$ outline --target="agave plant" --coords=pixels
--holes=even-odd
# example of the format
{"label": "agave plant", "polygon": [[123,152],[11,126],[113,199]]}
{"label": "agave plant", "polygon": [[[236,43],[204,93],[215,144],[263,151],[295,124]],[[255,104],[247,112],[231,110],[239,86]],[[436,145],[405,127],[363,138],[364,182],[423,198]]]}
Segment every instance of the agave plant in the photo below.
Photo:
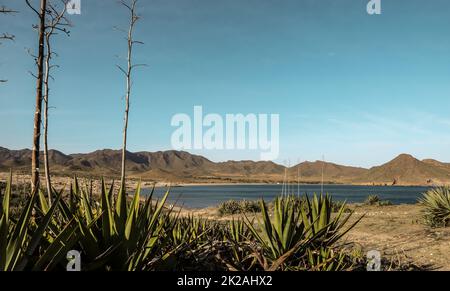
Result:
{"label": "agave plant", "polygon": [[224,241],[228,246],[228,251],[226,252],[226,256],[223,254],[219,254],[220,259],[226,264],[228,270],[235,271],[247,271],[255,268],[256,260],[254,253],[254,246],[252,241],[250,240],[251,236],[251,230],[247,226],[245,222],[242,218],[236,219],[233,218],[224,229]]}
{"label": "agave plant", "polygon": [[[262,221],[258,222],[258,230],[251,222],[247,220],[247,225],[257,242],[261,244],[263,251],[255,254],[258,260],[266,270],[289,269],[294,270],[308,268],[305,264],[307,255],[313,252],[319,252],[324,258],[325,254],[331,254],[328,250],[344,235],[355,225],[360,221],[358,220],[347,228],[345,226],[351,214],[344,216],[344,212],[346,208],[344,203],[336,215],[332,216],[332,200],[330,196],[317,196],[315,194],[311,202],[306,196],[303,203],[299,203],[298,197],[288,196],[276,198],[274,201],[272,219],[264,201],[261,201],[262,215]],[[336,264],[334,265],[337,269],[341,264]]]}
{"label": "agave plant", "polygon": [[349,260],[349,256],[343,251],[335,251],[333,248],[322,247],[317,250],[307,249],[307,262],[304,264],[307,266],[306,270],[317,271],[340,271],[347,270],[353,267],[353,261]]}
{"label": "agave plant", "polygon": [[419,199],[419,203],[423,206],[423,216],[425,223],[433,227],[444,227],[450,225],[450,187],[438,187],[430,190],[423,194],[423,197]]}
{"label": "agave plant", "polygon": [[250,231],[245,222],[243,219],[234,219],[233,217],[233,219],[229,221],[227,230],[225,233],[225,238],[228,240],[238,243],[242,242],[247,241],[250,235]]}
{"label": "agave plant", "polygon": [[163,209],[168,195],[168,191],[159,202],[153,203],[152,198],[153,190],[150,196],[146,198],[144,202],[141,201],[141,189],[139,184],[130,203],[122,186],[119,191],[116,200],[113,196],[113,185],[108,189],[104,181],[101,182],[101,194],[100,203],[93,198],[92,187],[80,188],[76,177],[70,191],[69,202],[60,201],[59,205],[63,217],[68,221],[75,222],[78,228],[77,235],[74,239],[75,247],[82,251],[84,265],[83,270],[93,270],[97,269],[108,270],[140,270],[151,269],[151,264],[155,264],[159,260],[163,260],[165,255],[162,251],[160,246],[164,246],[163,238],[164,226],[161,221],[171,213],[164,213]]}
{"label": "agave plant", "polygon": [[[257,225],[259,229],[257,230],[253,223],[247,218],[246,223],[253,236],[262,247],[264,254],[256,257],[264,267],[264,269],[268,269],[267,257],[270,262],[278,262],[273,265],[269,269],[284,265],[291,259],[294,254],[303,253],[305,249],[312,241],[305,236],[307,230],[302,220],[299,212],[295,208],[294,198],[290,196],[287,197],[277,197],[274,202],[273,219],[271,219],[266,203],[261,199],[262,219],[258,219]],[[278,261],[283,258],[281,263]]]}
{"label": "agave plant", "polygon": [[[37,189],[32,193],[21,212],[17,221],[13,221],[9,214],[12,178],[12,174],[10,174],[4,194],[0,211],[0,270],[5,271],[20,271],[28,269],[35,263],[36,252],[38,257],[42,253],[46,253],[47,257],[41,259],[53,259],[60,254],[60,252],[66,250],[62,247],[55,251],[50,251],[60,242],[53,240],[47,240],[48,234],[51,230],[49,226],[62,195],[62,191],[56,195],[55,204],[44,211],[38,208],[36,204],[38,196],[45,196]],[[32,214],[36,212],[39,214]],[[58,232],[57,235],[62,234]]]}
{"label": "agave plant", "polygon": [[366,199],[364,203],[364,204],[369,205],[375,205],[379,203],[380,201],[380,199],[378,195],[369,195]]}
{"label": "agave plant", "polygon": [[197,218],[192,215],[188,215],[188,216],[180,218],[173,216],[165,220],[166,224],[165,228],[172,230],[171,243],[174,245],[188,244],[194,242],[200,243],[202,242],[214,240],[221,240],[223,236],[222,230],[220,224],[216,222],[206,219],[201,218]]}
{"label": "agave plant", "polygon": [[165,232],[168,236],[167,245],[175,248],[171,253],[170,258],[158,266],[158,270],[186,271],[203,270],[225,270],[217,260],[218,251],[223,247],[222,243],[224,238],[224,231],[222,223],[216,221],[194,217],[192,214],[184,217],[178,217],[173,215],[165,220],[165,228],[171,231]]}
{"label": "agave plant", "polygon": [[311,201],[306,195],[305,204],[303,207],[299,207],[299,212],[301,213],[303,224],[310,230],[306,233],[308,237],[317,237],[313,242],[317,247],[327,247],[333,245],[354,227],[362,218],[362,216],[349,226],[345,227],[353,212],[346,213],[347,209],[345,202],[341,204],[339,210],[333,215],[334,204],[331,196],[327,194],[325,195],[322,194],[318,195],[314,194]]}

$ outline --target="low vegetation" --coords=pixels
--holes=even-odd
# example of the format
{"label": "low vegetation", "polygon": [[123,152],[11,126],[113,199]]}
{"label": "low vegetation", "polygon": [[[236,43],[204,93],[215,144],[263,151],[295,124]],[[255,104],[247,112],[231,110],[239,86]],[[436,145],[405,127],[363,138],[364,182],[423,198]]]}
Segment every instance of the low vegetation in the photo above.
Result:
{"label": "low vegetation", "polygon": [[261,212],[261,208],[259,203],[256,201],[242,200],[238,201],[234,200],[230,200],[220,204],[218,208],[218,211],[220,215],[232,215],[246,213],[257,213]]}
{"label": "low vegetation", "polygon": [[265,202],[261,200],[262,218],[256,225],[247,218],[246,223],[257,242],[261,246],[261,250],[256,253],[256,257],[265,270],[347,270],[355,267],[351,257],[333,247],[359,220],[347,227],[344,227],[351,215],[344,215],[345,204],[336,215],[332,218],[332,200],[330,196],[314,195],[312,200],[305,196],[305,204],[299,203],[297,197],[291,196],[275,198],[272,215],[271,216]]}
{"label": "low vegetation", "polygon": [[450,187],[446,186],[447,187],[440,187],[432,189],[423,194],[423,197],[419,199],[419,203],[423,206],[423,217],[425,224],[426,224],[432,227],[445,227],[450,226]]}
{"label": "low vegetation", "polygon": [[[332,199],[331,198],[329,202],[330,204],[331,212],[334,213],[340,212],[341,210],[345,213],[350,213],[353,211],[347,206],[346,202],[342,201],[336,201]],[[296,204],[296,207],[303,207],[307,212],[308,202],[308,198],[306,193],[304,196],[296,195],[291,196],[292,202],[292,203]],[[313,197],[316,196],[316,192],[315,194],[314,192]]]}
{"label": "low vegetation", "polygon": [[[242,214],[249,213],[261,213],[262,209],[259,201],[239,200],[230,200],[220,204],[217,211],[221,216]],[[330,205],[332,213],[336,213],[340,211],[342,207],[344,213],[350,213],[351,210],[344,201],[335,201],[331,200]],[[305,194],[304,196],[294,195],[289,195],[290,204],[291,203],[295,204],[295,207],[307,207],[307,199]],[[270,202],[267,206],[269,210],[273,212],[274,202]]]}
{"label": "low vegetation", "polygon": [[82,258],[82,270],[140,270],[201,270],[205,271],[224,270],[351,270],[361,267],[361,263],[339,247],[341,239],[359,220],[351,224],[347,223],[352,213],[345,213],[345,203],[333,216],[332,199],[329,195],[315,195],[310,199],[305,197],[302,203],[292,203],[297,198],[290,196],[277,198],[273,203],[273,209],[270,213],[264,200],[257,203],[261,213],[251,218],[246,216],[226,222],[208,220],[189,216],[185,217],[166,204],[168,193],[158,201],[153,200],[151,195],[142,200],[139,185],[132,197],[128,197],[120,188],[117,192],[103,182],[100,193],[93,193],[90,186],[80,186],[75,178],[67,194],[53,191],[52,204],[49,204],[43,191],[33,191],[16,219],[12,219],[9,211],[12,193],[11,179],[2,193],[0,220],[0,270],[65,270],[67,262],[66,255],[69,250],[79,250]]}
{"label": "low vegetation", "polygon": [[392,202],[388,200],[381,200],[378,195],[369,195],[364,202],[364,205],[375,206],[388,206],[392,205]]}

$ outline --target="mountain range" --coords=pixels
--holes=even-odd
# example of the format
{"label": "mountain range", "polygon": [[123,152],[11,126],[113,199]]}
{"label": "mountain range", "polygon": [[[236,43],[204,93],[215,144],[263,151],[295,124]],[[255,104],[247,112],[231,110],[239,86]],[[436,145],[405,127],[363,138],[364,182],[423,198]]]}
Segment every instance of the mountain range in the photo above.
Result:
{"label": "mountain range", "polygon": [[[151,181],[186,183],[282,183],[285,179],[295,183],[299,180],[304,183],[319,183],[323,180],[326,183],[357,184],[366,185],[433,185],[450,183],[450,164],[431,159],[419,160],[410,155],[403,154],[384,164],[370,169],[346,166],[321,161],[309,162],[304,162],[289,168],[272,162],[238,161],[214,162],[202,156],[196,155],[181,151],[161,151],[157,152],[127,152],[127,172],[129,176]],[[53,174],[62,175],[102,176],[113,177],[120,176],[121,151],[106,149],[84,154],[72,154],[68,155],[56,150],[49,151],[49,162]],[[0,147],[0,171],[19,171],[28,174],[31,163],[31,150],[27,149],[19,150],[11,150]]]}

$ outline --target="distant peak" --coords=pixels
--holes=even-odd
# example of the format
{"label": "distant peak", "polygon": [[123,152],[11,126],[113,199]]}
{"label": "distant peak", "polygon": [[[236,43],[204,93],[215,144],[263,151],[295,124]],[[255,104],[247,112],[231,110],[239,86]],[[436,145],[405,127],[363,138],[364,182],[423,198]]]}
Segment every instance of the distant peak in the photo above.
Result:
{"label": "distant peak", "polygon": [[396,160],[400,160],[398,159],[405,160],[415,160],[417,159],[413,156],[412,155],[403,153],[404,154],[401,154],[394,159]]}

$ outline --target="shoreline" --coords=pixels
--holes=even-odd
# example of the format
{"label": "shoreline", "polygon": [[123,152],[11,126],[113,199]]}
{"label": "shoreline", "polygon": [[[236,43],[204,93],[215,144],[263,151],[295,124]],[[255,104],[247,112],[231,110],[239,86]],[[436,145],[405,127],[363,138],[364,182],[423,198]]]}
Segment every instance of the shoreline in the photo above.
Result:
{"label": "shoreline", "polygon": [[[155,184],[157,188],[163,187],[167,187],[169,185],[172,187],[180,187],[215,186],[247,186],[251,185],[256,186],[282,186],[282,183],[257,183],[259,182],[251,183],[240,182],[234,183],[179,183],[170,185],[170,183],[159,182]],[[429,188],[433,187],[442,186],[444,185],[431,185],[419,184],[389,185],[375,184],[377,185],[370,184],[348,183],[324,183],[323,186],[359,186],[364,187],[362,186],[369,187],[396,187],[400,188],[405,187],[425,187]],[[320,186],[320,183],[291,183],[288,185],[295,186],[299,185],[302,186]]]}
{"label": "shoreline", "polygon": [[[150,187],[154,186],[157,188],[172,187],[170,188],[187,187],[202,187],[225,186],[278,186],[282,187],[283,183],[282,181],[277,181],[263,182],[259,181],[251,182],[237,180],[233,182],[212,181],[208,182],[187,182],[179,181],[175,182],[171,181],[157,181],[149,179],[142,179],[137,176],[130,175],[127,181],[128,187],[135,187],[140,182],[142,187]],[[327,181],[322,185],[327,186],[343,186],[388,187],[396,187],[400,188],[407,187],[425,187],[427,188],[443,186],[449,184],[398,184],[394,185],[387,183],[353,183],[349,182],[343,183]],[[63,185],[69,185],[74,176],[70,175],[57,175],[52,175],[52,178],[56,184]],[[21,183],[28,183],[31,179],[31,175],[15,172],[13,172],[13,181]],[[322,183],[315,181],[305,181],[307,182],[293,183],[289,183],[289,185],[294,186],[300,185],[301,186],[320,186]],[[90,178],[78,176],[78,180],[89,181],[100,181],[101,177],[92,177]],[[4,182],[7,180],[10,172],[0,171],[0,181]],[[115,179],[115,177],[104,177],[106,182],[119,181],[119,179]],[[43,174],[40,179],[45,183]]]}
{"label": "shoreline", "polygon": [[[283,185],[283,181],[271,180],[265,181],[257,180],[253,181],[249,180],[241,180],[237,178],[224,181],[219,178],[217,180],[211,179],[210,181],[206,181],[199,179],[202,182],[193,182],[190,180],[185,180],[181,179],[177,181],[172,181],[168,180],[164,181],[152,179],[143,179],[136,175],[130,174],[127,179],[128,185],[136,185],[140,182],[144,186],[166,187],[190,187],[213,186],[221,186],[254,185],[258,186],[271,185]],[[433,184],[419,183],[400,183],[393,185],[392,182],[380,182],[376,183],[368,182],[361,182],[355,183],[349,182],[329,181],[325,181],[323,185],[328,186],[355,186],[378,187],[436,187],[450,185],[447,183],[437,183]],[[69,185],[75,175],[71,175],[64,173],[52,172],[52,179]],[[31,175],[21,172],[13,172],[13,179],[23,182],[31,180]],[[102,178],[100,176],[78,175],[78,179],[87,181],[89,180],[98,181]],[[306,186],[321,185],[320,181],[313,180],[309,181],[300,181],[300,185]],[[9,171],[0,171],[0,181],[5,181],[9,175]],[[104,176],[105,181],[119,181],[120,179],[114,176]],[[289,185],[299,185],[294,180],[293,183],[289,183]],[[45,182],[42,174],[41,180]]]}

